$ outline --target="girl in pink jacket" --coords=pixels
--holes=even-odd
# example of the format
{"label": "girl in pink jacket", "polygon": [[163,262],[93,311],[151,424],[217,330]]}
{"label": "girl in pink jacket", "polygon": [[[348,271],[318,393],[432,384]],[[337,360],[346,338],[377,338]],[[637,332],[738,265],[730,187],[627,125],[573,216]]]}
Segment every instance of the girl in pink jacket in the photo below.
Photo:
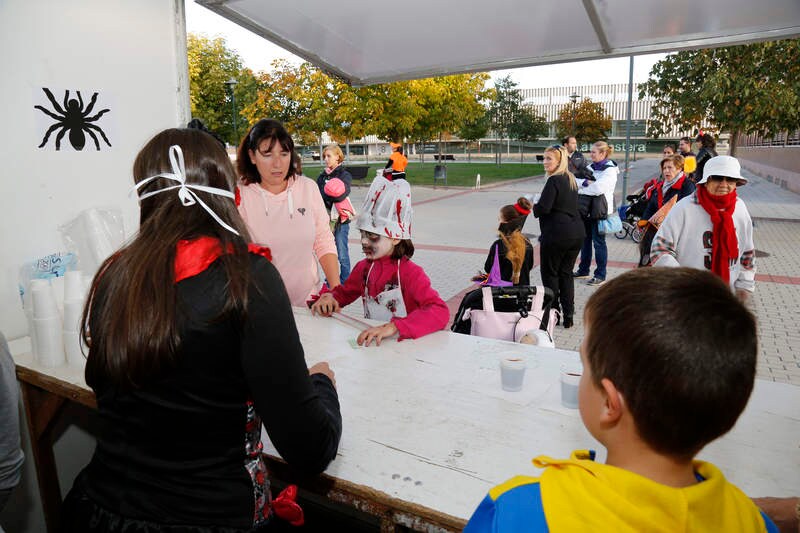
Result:
{"label": "girl in pink jacket", "polygon": [[414,249],[411,239],[411,217],[410,186],[406,180],[390,181],[382,177],[376,177],[371,186],[364,204],[355,221],[355,227],[360,230],[362,249],[366,257],[356,265],[345,283],[320,296],[312,307],[312,312],[328,316],[361,297],[366,318],[387,321],[383,325],[366,329],[360,333],[357,340],[359,345],[369,346],[372,341],[379,346],[382,339],[399,333],[399,340],[417,338],[444,328],[449,320],[449,310],[439,295],[431,286],[430,280],[421,267],[411,261]]}

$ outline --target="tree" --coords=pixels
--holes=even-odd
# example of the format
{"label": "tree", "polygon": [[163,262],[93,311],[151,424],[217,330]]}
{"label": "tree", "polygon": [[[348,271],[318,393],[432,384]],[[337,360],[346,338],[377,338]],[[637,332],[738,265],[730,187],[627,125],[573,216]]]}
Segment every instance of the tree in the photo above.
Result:
{"label": "tree", "polygon": [[543,135],[548,134],[549,128],[545,118],[535,113],[533,109],[525,107],[521,107],[514,121],[510,126],[508,132],[511,138],[521,141],[520,146],[520,159],[522,163],[522,143],[527,142],[533,142],[539,139]]}
{"label": "tree", "polygon": [[[491,124],[491,118],[488,109],[484,108],[484,112],[475,119],[464,122],[457,132],[458,137],[468,142],[475,142],[486,136],[487,133]],[[471,161],[471,153],[468,151],[468,161]]]}
{"label": "tree", "polygon": [[639,85],[639,98],[650,97],[654,99],[648,133],[655,137],[665,134],[674,126],[687,131],[698,128],[701,123],[708,122],[721,132],[728,132],[731,136],[731,154],[735,154],[737,135],[745,134],[773,135],[784,130],[795,130],[800,122],[800,39],[792,39],[705,50],[682,51],[668,56],[654,65],[648,81]]}
{"label": "tree", "polygon": [[502,141],[504,137],[508,137],[510,129],[521,109],[521,96],[517,87],[518,84],[512,80],[510,74],[495,82],[495,90],[493,98],[490,105],[490,114],[492,121],[492,128],[500,139],[497,148],[497,165],[501,164],[502,155]]}
{"label": "tree", "polygon": [[[574,135],[578,141],[592,143],[599,140],[607,140],[612,124],[611,115],[606,112],[602,104],[593,102],[590,98],[585,98],[579,103],[566,105],[561,109],[555,122],[556,130],[556,136],[560,139],[567,136]],[[573,127],[573,111],[574,113],[574,130]]]}
{"label": "tree", "polygon": [[231,94],[227,82],[232,79],[237,82],[233,87],[238,129],[239,134],[246,130],[246,124],[240,112],[255,99],[259,84],[251,70],[243,68],[241,60],[237,54],[228,48],[225,40],[220,37],[211,39],[204,35],[197,35],[190,33],[187,37],[187,54],[189,74],[191,112],[193,117],[202,119],[208,128],[233,145],[237,145],[239,140],[234,134]]}

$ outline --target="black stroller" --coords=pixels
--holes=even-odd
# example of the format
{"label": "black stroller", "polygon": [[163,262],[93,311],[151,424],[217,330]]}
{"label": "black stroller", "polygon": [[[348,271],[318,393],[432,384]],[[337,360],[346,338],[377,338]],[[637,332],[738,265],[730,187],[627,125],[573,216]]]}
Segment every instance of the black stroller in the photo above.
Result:
{"label": "black stroller", "polygon": [[649,201],[643,189],[633,194],[626,197],[628,204],[622,205],[618,208],[618,213],[622,223],[622,229],[614,234],[619,239],[625,239],[629,234],[635,243],[639,243],[643,236],[646,228],[638,227],[638,222],[643,214]]}
{"label": "black stroller", "polygon": [[[519,312],[521,316],[526,316],[530,313],[533,300],[537,290],[544,290],[544,296],[541,313],[542,319],[539,329],[546,331],[552,330],[549,323],[551,319],[550,309],[553,303],[553,294],[550,288],[533,286],[510,286],[506,287],[491,287],[493,304],[496,312]],[[465,294],[452,323],[451,330],[452,332],[470,335],[471,331],[471,320],[463,317],[468,309],[483,309],[482,287],[480,287]]]}

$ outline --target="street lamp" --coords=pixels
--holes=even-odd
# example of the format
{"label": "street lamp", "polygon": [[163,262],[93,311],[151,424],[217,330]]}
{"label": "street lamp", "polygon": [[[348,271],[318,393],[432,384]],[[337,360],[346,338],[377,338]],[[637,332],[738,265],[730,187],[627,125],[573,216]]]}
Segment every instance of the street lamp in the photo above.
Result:
{"label": "street lamp", "polygon": [[344,131],[345,129],[346,139],[346,143],[345,158],[348,162],[349,160],[349,129],[351,125],[351,123],[347,121],[342,121],[341,125]]}
{"label": "street lamp", "polygon": [[571,132],[574,137],[575,134],[574,122],[575,116],[576,102],[581,96],[574,91],[569,97],[572,104],[571,127]]}
{"label": "street lamp", "polygon": [[232,121],[233,126],[234,138],[234,142],[238,144],[238,131],[236,117],[235,96],[234,89],[238,82],[232,77],[225,82],[224,82],[230,92],[231,102]]}

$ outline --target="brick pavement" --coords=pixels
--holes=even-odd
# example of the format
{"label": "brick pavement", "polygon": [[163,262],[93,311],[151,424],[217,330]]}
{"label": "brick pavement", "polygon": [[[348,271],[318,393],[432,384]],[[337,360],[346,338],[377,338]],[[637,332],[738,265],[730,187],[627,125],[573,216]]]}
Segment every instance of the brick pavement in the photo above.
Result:
{"label": "brick pavement", "polygon": [[[757,251],[757,283],[752,305],[758,319],[760,350],[757,373],[760,378],[800,385],[800,255],[800,196],[743,170],[750,182],[739,190],[754,220],[754,238]],[[426,270],[434,286],[454,311],[464,293],[473,287],[469,280],[483,265],[489,245],[496,238],[497,216],[500,206],[512,202],[522,194],[534,194],[544,187],[544,177],[540,176],[495,185],[478,190],[450,187],[413,187],[415,261]],[[594,289],[577,280],[575,290],[576,315],[574,327],[568,330],[557,327],[555,340],[559,348],[577,350],[583,336],[581,310]],[[607,240],[609,253],[608,278],[635,267],[637,259],[637,245],[629,238],[621,240],[609,236]],[[658,159],[650,158],[631,162],[628,191],[633,191],[658,171]],[[353,264],[363,257],[355,233],[351,232],[350,253]],[[522,231],[534,236],[539,234],[538,220],[530,216]],[[354,205],[361,206],[367,187],[355,187],[352,194]],[[345,310],[356,315],[362,312],[357,301]],[[538,264],[531,274],[531,280],[540,281]],[[617,199],[621,197],[622,181],[621,175],[617,185]]]}

